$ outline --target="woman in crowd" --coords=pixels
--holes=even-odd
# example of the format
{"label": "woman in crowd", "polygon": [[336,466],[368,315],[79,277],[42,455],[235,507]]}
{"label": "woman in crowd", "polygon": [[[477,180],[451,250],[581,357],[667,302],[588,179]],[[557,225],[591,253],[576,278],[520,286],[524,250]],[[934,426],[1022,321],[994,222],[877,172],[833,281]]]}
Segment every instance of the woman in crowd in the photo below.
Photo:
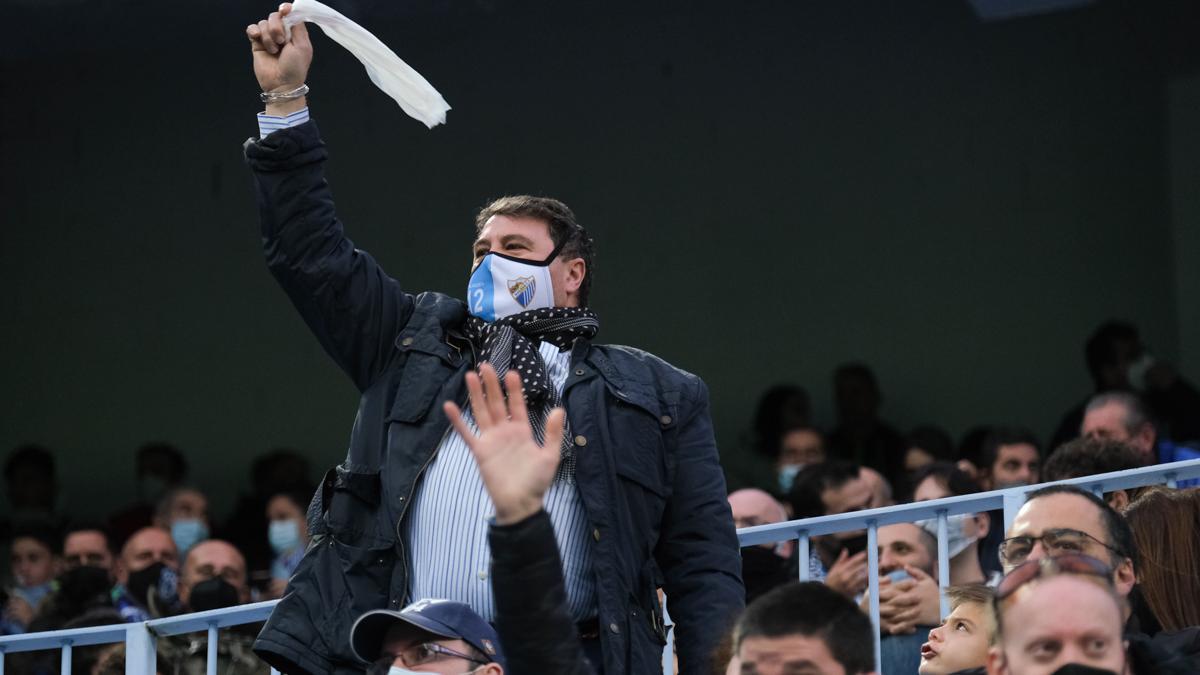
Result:
{"label": "woman in crowd", "polygon": [[308,496],[298,492],[282,491],[272,496],[267,503],[266,514],[269,522],[268,531],[268,539],[274,555],[271,567],[271,580],[267,592],[267,599],[281,598],[288,581],[303,556],[307,546],[309,537],[306,518],[306,508]]}
{"label": "woman in crowd", "polygon": [[1200,488],[1176,490],[1156,486],[1146,491],[1128,506],[1123,513],[1133,532],[1140,558],[1138,577],[1141,597],[1165,631],[1173,632],[1200,625]]}

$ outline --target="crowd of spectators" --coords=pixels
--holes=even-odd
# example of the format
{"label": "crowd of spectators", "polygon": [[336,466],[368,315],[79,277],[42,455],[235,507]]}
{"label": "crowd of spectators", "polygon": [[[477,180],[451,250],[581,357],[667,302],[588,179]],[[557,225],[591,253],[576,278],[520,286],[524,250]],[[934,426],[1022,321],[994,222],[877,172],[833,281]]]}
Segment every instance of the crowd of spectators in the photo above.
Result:
{"label": "crowd of spectators", "polygon": [[[881,646],[884,674],[1051,673],[1077,665],[1114,673],[1200,673],[1200,490],[1159,487],[1112,491],[1100,497],[1071,487],[1051,486],[1033,492],[1006,533],[1000,513],[961,514],[947,521],[949,615],[942,617],[936,522],[887,524],[877,531]],[[882,395],[872,371],[860,363],[839,367],[833,376],[839,423],[827,432],[813,426],[806,390],[794,385],[775,386],[761,397],[746,463],[732,462],[729,501],[734,523],[740,528],[1072,478],[1200,457],[1200,392],[1168,367],[1148,359],[1132,326],[1115,322],[1101,326],[1087,343],[1086,354],[1096,391],[1069,411],[1047,446],[1026,428],[997,424],[971,428],[956,445],[945,430],[926,424],[903,435],[878,416]],[[204,488],[190,483],[186,456],[168,443],[150,443],[136,454],[137,499],[105,520],[69,521],[56,511],[57,474],[53,453],[35,444],[14,449],[3,466],[11,517],[0,523],[9,566],[0,603],[0,635],[138,621],[280,597],[309,544],[307,507],[314,489],[304,457],[288,449],[269,452],[252,463],[250,492],[240,498],[226,522],[214,522]],[[870,673],[875,669],[866,592],[869,581],[865,531],[814,536],[804,560],[793,540],[742,548],[747,608],[714,658],[714,673]],[[434,638],[457,640],[458,656],[500,673],[503,657],[484,654],[507,635],[475,620],[470,608],[425,603],[376,618],[362,651],[370,661],[392,638],[429,625],[430,617],[460,627]],[[217,651],[222,673],[266,673],[251,647],[256,626],[225,631]],[[159,639],[159,672],[204,672],[206,636]],[[76,649],[76,673],[124,672],[122,646]],[[36,652],[8,656],[6,663],[18,672],[58,672],[54,655]],[[434,659],[434,643],[396,643],[413,660]],[[806,565],[810,582],[796,583],[800,566]]]}

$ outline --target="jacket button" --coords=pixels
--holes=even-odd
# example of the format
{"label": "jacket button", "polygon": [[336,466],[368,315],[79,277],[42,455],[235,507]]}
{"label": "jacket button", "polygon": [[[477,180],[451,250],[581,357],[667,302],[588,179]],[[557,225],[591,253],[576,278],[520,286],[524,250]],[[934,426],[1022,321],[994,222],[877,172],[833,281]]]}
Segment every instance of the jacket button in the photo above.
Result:
{"label": "jacket button", "polygon": [[574,443],[578,446],[582,447],[587,445],[587,438],[581,435],[577,435],[574,439]]}
{"label": "jacket button", "polygon": [[584,371],[582,368],[578,368],[573,371],[576,376],[580,376],[584,375]]}
{"label": "jacket button", "polygon": [[671,424],[672,420],[671,416],[667,415],[663,415],[660,420],[662,426],[667,426]]}
{"label": "jacket button", "polygon": [[402,496],[398,498],[400,502],[404,502],[406,498],[403,496]]}
{"label": "jacket button", "polygon": [[596,527],[593,531],[592,535],[594,539],[594,540],[599,541],[601,537],[600,531]]}
{"label": "jacket button", "polygon": [[615,623],[610,623],[609,626],[610,631],[614,633],[619,633],[619,626]]}
{"label": "jacket button", "polygon": [[413,342],[414,341],[412,337],[406,337],[402,339],[401,344],[404,346],[410,346]]}

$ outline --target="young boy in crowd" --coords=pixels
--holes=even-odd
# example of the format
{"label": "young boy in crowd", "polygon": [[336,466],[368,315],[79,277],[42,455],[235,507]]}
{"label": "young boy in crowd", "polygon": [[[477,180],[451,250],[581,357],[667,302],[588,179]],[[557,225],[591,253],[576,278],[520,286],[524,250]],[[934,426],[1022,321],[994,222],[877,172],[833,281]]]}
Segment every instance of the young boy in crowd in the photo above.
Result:
{"label": "young boy in crowd", "polygon": [[988,650],[994,638],[995,632],[990,605],[993,599],[993,590],[982,584],[968,584],[946,588],[952,610],[941,625],[929,632],[929,640],[921,646],[920,675],[967,675],[985,672]]}

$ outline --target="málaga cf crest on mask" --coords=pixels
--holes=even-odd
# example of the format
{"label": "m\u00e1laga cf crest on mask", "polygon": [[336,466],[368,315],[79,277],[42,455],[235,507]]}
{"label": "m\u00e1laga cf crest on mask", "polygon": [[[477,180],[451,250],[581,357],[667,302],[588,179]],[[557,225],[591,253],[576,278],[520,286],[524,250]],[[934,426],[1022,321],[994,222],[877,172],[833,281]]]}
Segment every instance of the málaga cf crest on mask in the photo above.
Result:
{"label": "m\u00e1laga cf crest on mask", "polygon": [[470,314],[489,322],[532,309],[549,308],[554,306],[553,289],[549,266],[563,248],[560,243],[545,260],[533,261],[517,258],[494,252],[486,254],[472,273],[468,284],[467,301]]}

